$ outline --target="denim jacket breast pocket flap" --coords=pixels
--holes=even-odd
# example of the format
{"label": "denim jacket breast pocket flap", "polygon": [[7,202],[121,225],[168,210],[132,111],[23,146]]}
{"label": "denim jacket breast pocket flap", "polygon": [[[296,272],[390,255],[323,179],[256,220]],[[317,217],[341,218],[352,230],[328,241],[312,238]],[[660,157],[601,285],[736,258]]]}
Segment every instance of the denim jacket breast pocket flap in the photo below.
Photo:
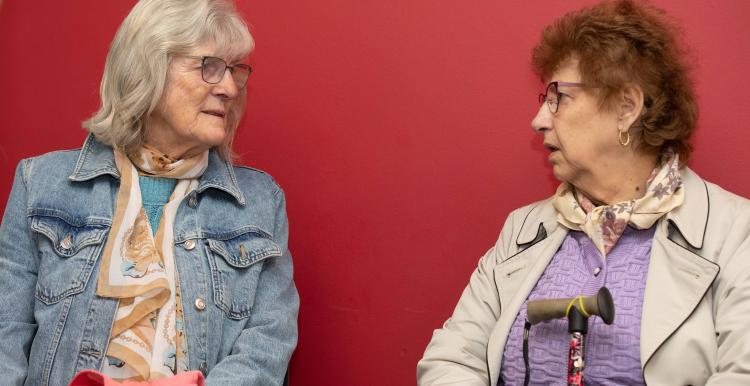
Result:
{"label": "denim jacket breast pocket flap", "polygon": [[260,231],[249,231],[227,239],[209,238],[207,242],[209,263],[211,268],[214,302],[224,313],[230,319],[244,319],[250,315],[259,279],[263,266],[263,262],[268,258],[282,256],[279,246],[264,232]]}
{"label": "denim jacket breast pocket flap", "polygon": [[53,304],[70,295],[79,293],[84,290],[100,252],[109,229],[108,223],[100,219],[93,220],[71,221],[55,216],[32,216],[31,225],[32,231],[43,237],[37,237],[37,244],[39,251],[39,261],[36,297],[45,304]]}
{"label": "denim jacket breast pocket flap", "polygon": [[246,268],[258,261],[273,256],[281,256],[281,252],[277,244],[268,236],[259,232],[247,232],[236,237],[225,240],[208,239],[208,244],[211,251],[222,256],[228,264],[236,268]]}

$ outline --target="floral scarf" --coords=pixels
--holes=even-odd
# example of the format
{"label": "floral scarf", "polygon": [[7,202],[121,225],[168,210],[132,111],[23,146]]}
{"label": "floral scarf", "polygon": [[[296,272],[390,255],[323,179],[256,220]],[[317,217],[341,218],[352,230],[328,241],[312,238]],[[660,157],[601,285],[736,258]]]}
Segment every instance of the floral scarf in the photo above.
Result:
{"label": "floral scarf", "polygon": [[662,216],[682,204],[684,197],[684,191],[679,171],[679,158],[677,154],[669,150],[663,154],[661,163],[653,171],[648,181],[645,193],[641,198],[608,205],[597,206],[587,197],[568,183],[564,183],[559,186],[552,203],[557,211],[558,222],[569,229],[582,231],[587,234],[604,258],[613,248],[625,230],[628,224],[638,229],[648,229]]}
{"label": "floral scarf", "polygon": [[[98,278],[97,295],[120,300],[112,327],[107,355],[102,371],[113,379],[141,381],[158,379],[172,376],[187,369],[187,350],[182,323],[182,312],[178,279],[175,268],[173,250],[173,227],[175,214],[183,198],[197,187],[199,178],[206,169],[208,162],[208,151],[193,157],[175,161],[150,148],[143,147],[129,158],[119,150],[114,151],[116,164],[122,178],[117,195],[114,217],[109,237],[105,246]],[[143,208],[138,175],[179,179],[163,212],[156,234],[153,234],[147,215]]]}

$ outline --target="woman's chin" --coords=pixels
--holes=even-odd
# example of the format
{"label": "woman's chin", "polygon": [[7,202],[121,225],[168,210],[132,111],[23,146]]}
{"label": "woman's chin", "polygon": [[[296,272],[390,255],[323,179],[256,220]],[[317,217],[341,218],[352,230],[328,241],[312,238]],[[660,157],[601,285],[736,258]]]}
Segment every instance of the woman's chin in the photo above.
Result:
{"label": "woman's chin", "polygon": [[572,184],[573,174],[567,169],[559,165],[553,165],[552,172],[555,178],[562,183],[568,183]]}
{"label": "woman's chin", "polygon": [[560,169],[559,165],[552,164],[552,173],[557,180],[561,182],[566,182],[566,181],[562,172]]}
{"label": "woman's chin", "polygon": [[224,128],[213,128],[209,130],[206,130],[202,136],[199,139],[202,145],[203,145],[207,148],[211,148],[222,145],[226,137]]}

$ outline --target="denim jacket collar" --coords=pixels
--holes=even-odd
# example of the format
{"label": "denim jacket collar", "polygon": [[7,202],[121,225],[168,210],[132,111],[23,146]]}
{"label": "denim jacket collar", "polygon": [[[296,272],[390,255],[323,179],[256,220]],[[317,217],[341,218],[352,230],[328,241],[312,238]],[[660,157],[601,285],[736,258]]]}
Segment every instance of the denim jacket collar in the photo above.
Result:
{"label": "denim jacket collar", "polygon": [[[119,179],[120,174],[116,166],[112,148],[96,140],[93,135],[89,134],[81,150],[73,172],[68,178],[72,181],[77,182],[86,181],[107,174]],[[214,188],[224,191],[234,197],[239,204],[245,205],[245,198],[238,186],[232,165],[228,162],[221,159],[215,151],[210,151],[209,156],[208,166],[200,180],[197,192],[201,193],[207,189]]]}

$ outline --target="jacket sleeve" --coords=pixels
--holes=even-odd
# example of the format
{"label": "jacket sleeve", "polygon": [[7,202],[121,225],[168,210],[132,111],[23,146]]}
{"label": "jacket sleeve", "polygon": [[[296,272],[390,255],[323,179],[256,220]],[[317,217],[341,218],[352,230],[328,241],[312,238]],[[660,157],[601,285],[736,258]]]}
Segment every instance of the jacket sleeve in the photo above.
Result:
{"label": "jacket sleeve", "polygon": [[454,385],[477,386],[486,386],[489,382],[486,353],[489,336],[501,312],[499,298],[494,279],[493,271],[496,265],[506,258],[513,230],[512,214],[506,222],[496,245],[487,252],[479,261],[477,268],[471,276],[468,285],[464,290],[452,315],[444,324],[442,328],[435,330],[422,358],[417,365],[417,383],[421,386]]}
{"label": "jacket sleeve", "polygon": [[715,293],[715,327],[717,342],[717,360],[715,371],[709,379],[706,385],[729,385],[750,384],[750,201],[742,200],[741,208],[735,208],[737,214],[735,223],[731,227],[730,235],[726,237],[722,250],[729,251],[730,258],[725,259],[721,267],[722,275],[726,278],[716,284]]}
{"label": "jacket sleeve", "polygon": [[27,375],[28,361],[31,344],[37,329],[33,313],[34,303],[34,292],[37,280],[37,268],[36,247],[33,240],[27,215],[27,182],[25,172],[29,161],[21,161],[17,167],[13,184],[0,227],[0,343],[0,373],[3,377],[2,385],[22,385]]}
{"label": "jacket sleeve", "polygon": [[[288,363],[297,343],[297,319],[299,304],[299,297],[293,281],[292,257],[288,249],[288,225],[283,191],[278,187],[275,193],[276,209],[274,240],[283,252],[282,256],[266,260],[259,278],[253,310],[243,331],[237,339],[230,354],[221,360],[207,375],[206,386],[257,385],[281,385],[287,370]],[[237,369],[247,369],[242,372]]]}

